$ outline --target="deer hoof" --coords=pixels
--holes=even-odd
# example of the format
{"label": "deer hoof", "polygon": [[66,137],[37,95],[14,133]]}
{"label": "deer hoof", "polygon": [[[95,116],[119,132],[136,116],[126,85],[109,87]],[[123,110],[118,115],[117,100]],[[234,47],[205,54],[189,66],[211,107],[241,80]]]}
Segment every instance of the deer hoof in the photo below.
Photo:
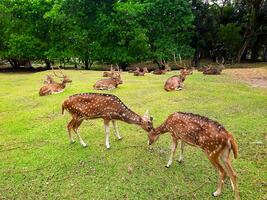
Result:
{"label": "deer hoof", "polygon": [[86,144],[82,146],[84,147],[82,148],[87,148],[89,146]]}
{"label": "deer hoof", "polygon": [[124,138],[121,137],[119,138],[118,139],[118,140],[122,140]]}
{"label": "deer hoof", "polygon": [[213,197],[218,197],[220,195],[216,194],[216,192],[213,192],[211,193]]}
{"label": "deer hoof", "polygon": [[70,144],[74,144],[75,143],[74,139],[73,141],[70,141]]}
{"label": "deer hoof", "polygon": [[167,165],[164,167],[168,168],[171,166]]}

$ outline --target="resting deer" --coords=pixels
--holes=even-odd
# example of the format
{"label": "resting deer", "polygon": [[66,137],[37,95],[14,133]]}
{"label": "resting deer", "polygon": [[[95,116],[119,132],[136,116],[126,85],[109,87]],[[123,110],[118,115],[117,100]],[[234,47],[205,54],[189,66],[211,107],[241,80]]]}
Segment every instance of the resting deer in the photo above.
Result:
{"label": "resting deer", "polygon": [[179,161],[181,161],[183,157],[182,155],[183,153],[184,143],[185,143],[201,148],[205,153],[212,164],[219,172],[219,178],[217,190],[213,194],[213,196],[220,196],[222,188],[226,175],[230,176],[232,187],[235,192],[235,196],[236,200],[240,200],[239,193],[237,183],[237,177],[232,167],[230,159],[230,151],[232,150],[235,158],[237,158],[238,147],[232,135],[221,125],[217,122],[209,119],[208,118],[190,113],[175,112],[168,117],[163,124],[161,124],[157,129],[152,129],[148,135],[150,145],[158,139],[159,135],[170,131],[172,138],[172,146],[171,155],[166,167],[170,167],[172,163],[173,159],[176,149],[178,140],[181,140],[180,152],[180,156]]}
{"label": "resting deer", "polygon": [[119,133],[116,121],[117,120],[123,121],[130,124],[134,124],[139,126],[148,132],[154,127],[152,122],[153,118],[149,116],[148,112],[142,117],[137,114],[128,108],[119,98],[115,96],[110,94],[92,93],[84,93],[82,94],[77,94],[69,97],[62,105],[62,114],[66,110],[71,114],[72,118],[67,127],[69,135],[70,143],[74,142],[71,131],[74,131],[77,135],[79,139],[80,143],[83,147],[87,147],[87,144],[83,140],[78,132],[79,127],[84,120],[94,119],[101,118],[104,120],[104,124],[106,136],[106,148],[108,149],[110,148],[109,135],[110,130],[109,125],[111,120],[114,127],[116,136],[119,140],[122,139]]}
{"label": "resting deer", "polygon": [[146,66],[145,68],[143,68],[138,71],[134,72],[134,76],[143,76],[146,74],[144,73],[149,73],[149,72]]}
{"label": "resting deer", "polygon": [[66,83],[70,83],[73,81],[65,75],[61,70],[59,67],[61,75],[62,76],[57,75],[54,70],[52,67],[52,69],[56,77],[57,76],[59,78],[63,78],[63,81],[60,83],[52,82],[54,83],[49,83],[40,88],[39,93],[40,96],[51,95],[51,94],[55,94],[63,92],[66,86]]}
{"label": "resting deer", "polygon": [[113,67],[113,66],[112,64],[109,72],[103,72],[103,77],[119,77],[121,72],[118,65],[117,66],[114,70]]}
{"label": "resting deer", "polygon": [[167,63],[166,63],[164,59],[160,59],[159,65],[164,69],[159,68],[154,70],[153,73],[153,74],[158,75],[166,74],[166,72],[171,71],[171,69]]}
{"label": "resting deer", "polygon": [[181,65],[180,65],[177,63],[175,53],[173,54],[174,60],[174,64],[175,62],[176,67],[181,68],[182,66],[181,72],[180,70],[180,75],[175,75],[171,77],[165,82],[164,89],[167,91],[182,90],[184,86],[184,82],[187,75],[189,75],[193,73],[193,70],[188,68],[188,67],[189,66],[182,62],[180,55],[179,56]]}
{"label": "resting deer", "polygon": [[192,74],[192,70],[188,69],[182,69],[180,73],[180,75],[175,75],[167,79],[166,83],[165,81],[164,89],[167,91],[182,90],[184,86],[184,83],[183,83],[187,75],[188,75]]}
{"label": "resting deer", "polygon": [[135,70],[129,70],[128,73],[133,73],[141,71],[140,70],[140,68],[139,67],[135,67]]}
{"label": "resting deer", "polygon": [[217,58],[216,57],[216,62],[218,65],[219,66],[211,67],[212,66],[204,67],[203,70],[203,74],[208,75],[220,75],[222,71],[225,67],[224,66],[224,58],[223,58],[221,63],[219,63]]}
{"label": "resting deer", "polygon": [[113,78],[103,79],[98,81],[94,84],[93,88],[97,90],[111,90],[117,88],[118,85],[123,83],[121,79],[117,77],[111,77]]}

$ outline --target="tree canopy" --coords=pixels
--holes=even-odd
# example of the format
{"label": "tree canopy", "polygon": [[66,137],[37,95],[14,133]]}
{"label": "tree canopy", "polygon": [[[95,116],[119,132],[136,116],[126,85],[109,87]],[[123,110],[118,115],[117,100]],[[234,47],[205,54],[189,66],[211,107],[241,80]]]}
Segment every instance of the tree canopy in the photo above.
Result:
{"label": "tree canopy", "polygon": [[79,0],[2,0],[0,4],[0,59],[8,59],[14,67],[18,67],[21,61],[45,61],[49,67],[51,61],[57,61],[62,63],[70,62],[74,64],[81,63],[88,69],[94,61],[109,63],[117,63],[124,68],[131,63],[152,60],[157,62],[162,59],[168,61],[172,60],[174,53],[179,54],[184,58],[193,58],[194,65],[198,65],[200,58],[210,58],[214,59],[219,56],[225,57],[227,61],[239,62],[243,59],[267,60],[267,2],[263,0],[215,1],[185,0]]}

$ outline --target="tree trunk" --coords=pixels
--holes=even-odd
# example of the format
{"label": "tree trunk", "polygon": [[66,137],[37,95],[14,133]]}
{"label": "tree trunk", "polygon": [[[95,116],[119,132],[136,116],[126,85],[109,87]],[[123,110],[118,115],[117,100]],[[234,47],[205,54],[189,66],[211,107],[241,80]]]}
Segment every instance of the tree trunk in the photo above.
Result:
{"label": "tree trunk", "polygon": [[199,67],[200,61],[200,53],[199,48],[196,48],[196,49],[192,62],[192,67]]}
{"label": "tree trunk", "polygon": [[249,38],[247,38],[239,51],[237,55],[236,61],[238,62],[236,63],[240,63],[241,61],[241,59],[247,47],[249,42]]}
{"label": "tree trunk", "polygon": [[51,62],[47,59],[44,60],[44,61],[46,65],[47,70],[48,69],[51,69]]}

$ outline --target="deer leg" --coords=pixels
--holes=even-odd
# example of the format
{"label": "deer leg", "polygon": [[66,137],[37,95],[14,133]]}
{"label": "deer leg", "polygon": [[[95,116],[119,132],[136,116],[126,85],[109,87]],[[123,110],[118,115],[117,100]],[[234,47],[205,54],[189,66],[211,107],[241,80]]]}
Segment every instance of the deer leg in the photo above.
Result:
{"label": "deer leg", "polygon": [[111,121],[107,120],[104,120],[104,124],[106,136],[106,142],[105,140],[106,148],[109,149],[110,149],[110,145],[109,138],[110,133],[109,122]]}
{"label": "deer leg", "polygon": [[84,142],[82,138],[78,132],[78,129],[81,124],[83,120],[84,119],[78,119],[80,120],[76,120],[74,126],[74,128],[73,129],[79,139],[80,143],[83,147],[87,147],[88,145]]}
{"label": "deer leg", "polygon": [[115,130],[115,134],[118,139],[121,140],[122,138],[119,133],[117,124],[115,120],[112,120],[112,123]]}
{"label": "deer leg", "polygon": [[172,148],[170,157],[168,162],[166,166],[168,168],[169,168],[173,161],[173,157],[174,157],[177,146],[177,139],[173,138],[172,141]]}
{"label": "deer leg", "polygon": [[184,143],[181,139],[180,142],[180,155],[178,161],[178,162],[182,162],[183,160],[184,144]]}
{"label": "deer leg", "polygon": [[220,195],[221,193],[224,182],[225,181],[226,173],[222,166],[221,165],[218,160],[218,157],[212,157],[208,156],[209,159],[213,166],[218,170],[219,176],[217,187],[217,190],[211,194],[215,197],[216,197]]}
{"label": "deer leg", "polygon": [[72,131],[73,127],[75,121],[76,120],[72,119],[67,126],[68,132],[70,143],[71,144],[73,144],[75,142],[72,136],[71,129]]}
{"label": "deer leg", "polygon": [[224,165],[225,170],[227,173],[227,174],[230,178],[231,183],[233,191],[235,192],[235,198],[236,200],[240,200],[239,190],[238,189],[237,182],[237,178],[236,174],[233,170],[232,166],[231,165],[230,158],[229,160],[230,149],[226,148],[228,149],[225,149],[221,155],[221,160],[223,167]]}

